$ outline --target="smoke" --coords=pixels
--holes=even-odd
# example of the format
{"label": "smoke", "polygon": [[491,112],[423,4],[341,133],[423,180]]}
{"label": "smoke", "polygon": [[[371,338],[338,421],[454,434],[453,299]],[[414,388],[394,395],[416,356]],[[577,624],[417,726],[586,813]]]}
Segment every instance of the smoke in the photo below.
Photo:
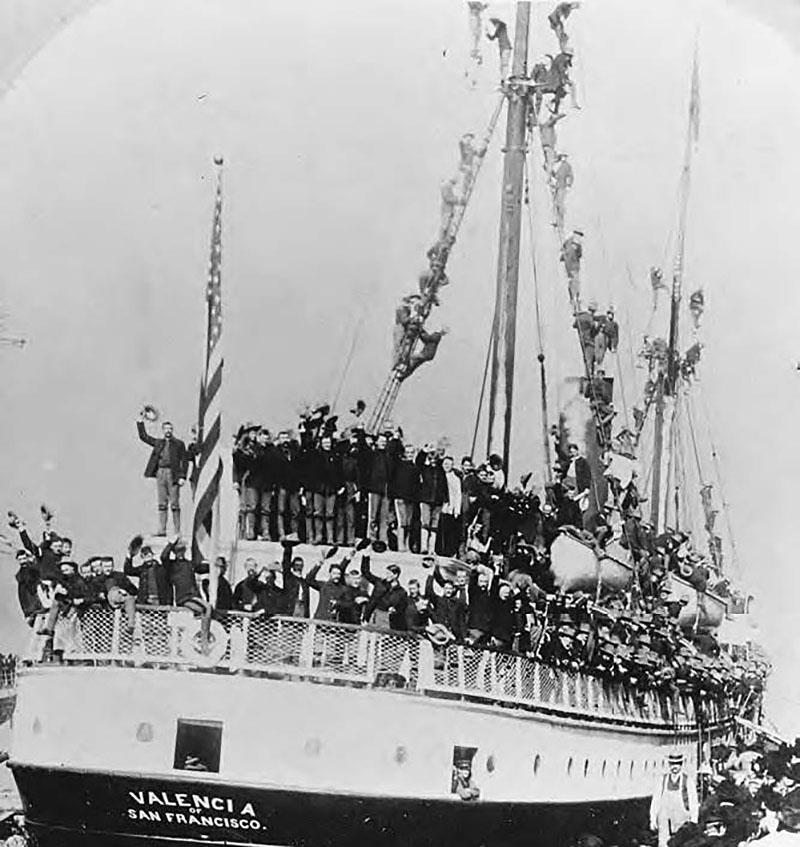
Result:
{"label": "smoke", "polygon": [[588,403],[581,393],[581,380],[577,378],[566,378],[563,383],[560,395],[564,400],[559,417],[559,426],[562,440],[577,444],[582,454],[586,455],[587,439],[587,428],[591,422],[591,411]]}

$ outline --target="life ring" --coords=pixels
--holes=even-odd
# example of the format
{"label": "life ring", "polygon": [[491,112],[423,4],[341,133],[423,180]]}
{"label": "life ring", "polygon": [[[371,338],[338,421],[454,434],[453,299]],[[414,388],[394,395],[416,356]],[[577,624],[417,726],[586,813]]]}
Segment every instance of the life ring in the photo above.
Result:
{"label": "life ring", "polygon": [[219,663],[224,656],[228,645],[228,635],[220,621],[212,620],[209,634],[208,649],[204,652],[200,643],[201,620],[194,618],[182,628],[181,652],[187,658],[198,664],[205,666],[213,666]]}

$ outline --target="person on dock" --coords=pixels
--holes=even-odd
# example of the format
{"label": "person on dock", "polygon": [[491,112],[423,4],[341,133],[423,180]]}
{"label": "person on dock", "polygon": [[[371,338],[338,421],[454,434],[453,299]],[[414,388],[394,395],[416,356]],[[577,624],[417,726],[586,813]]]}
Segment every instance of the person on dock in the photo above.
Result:
{"label": "person on dock", "polygon": [[658,847],[667,847],[670,838],[685,824],[689,822],[698,823],[698,801],[696,785],[685,770],[683,753],[671,753],[668,758],[669,771],[661,777],[652,798],[650,809],[650,827],[658,833]]}
{"label": "person on dock", "polygon": [[179,534],[181,529],[180,490],[186,480],[187,454],[185,443],[174,435],[173,423],[166,421],[162,422],[162,438],[156,438],[148,434],[145,425],[145,414],[143,409],[137,422],[137,429],[140,440],[152,448],[144,474],[146,478],[155,479],[157,494],[158,526],[156,535],[164,537],[167,533],[167,508],[171,509],[174,533]]}

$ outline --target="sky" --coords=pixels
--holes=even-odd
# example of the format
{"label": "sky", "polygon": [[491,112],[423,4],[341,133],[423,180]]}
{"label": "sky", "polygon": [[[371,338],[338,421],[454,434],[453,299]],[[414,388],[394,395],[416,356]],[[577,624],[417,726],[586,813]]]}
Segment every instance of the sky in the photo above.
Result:
{"label": "sky", "polygon": [[[130,535],[154,528],[154,490],[141,476],[148,456],[133,427],[143,402],[154,403],[186,434],[195,414],[203,348],[205,282],[213,196],[213,155],[224,155],[223,272],[226,427],[250,419],[285,428],[304,404],[340,397],[339,410],[375,397],[388,369],[394,303],[413,288],[438,225],[438,185],[457,165],[457,139],[467,129],[481,134],[497,97],[495,47],[485,42],[475,90],[467,83],[468,26],[464,5],[452,1],[265,3],[261,0],[105,0],[95,3],[64,3],[64,24],[5,15],[0,42],[17,46],[6,66],[0,110],[0,244],[0,298],[8,330],[30,340],[23,351],[0,347],[0,507],[16,509],[35,525],[40,502],[48,503],[83,557],[100,550],[121,554]],[[649,315],[648,267],[671,262],[693,49],[699,43],[702,101],[687,237],[687,287],[705,287],[701,390],[710,417],[743,576],[756,596],[762,639],[775,661],[770,712],[786,732],[800,733],[800,656],[795,635],[800,583],[797,578],[799,456],[792,437],[800,409],[796,232],[800,230],[798,138],[800,134],[800,16],[795,3],[709,0],[588,0],[570,20],[581,106],[560,123],[559,143],[570,154],[576,174],[567,223],[585,230],[585,295],[615,304],[623,325],[620,363],[631,402],[643,379],[631,359]],[[395,416],[416,443],[448,435],[456,454],[469,451],[493,306],[502,128],[494,139],[449,266],[451,283],[433,320],[451,329],[434,364],[422,369],[400,397]],[[553,407],[565,399],[560,386],[578,364],[536,150],[530,164],[534,247],[523,237],[513,475],[531,467],[541,476],[532,269],[535,252]],[[10,559],[1,573],[6,589],[0,629],[11,649],[20,642]],[[545,4],[534,4],[531,56],[554,51]],[[509,4],[496,3],[490,13],[513,20]],[[351,343],[355,351],[344,381],[341,376]]]}

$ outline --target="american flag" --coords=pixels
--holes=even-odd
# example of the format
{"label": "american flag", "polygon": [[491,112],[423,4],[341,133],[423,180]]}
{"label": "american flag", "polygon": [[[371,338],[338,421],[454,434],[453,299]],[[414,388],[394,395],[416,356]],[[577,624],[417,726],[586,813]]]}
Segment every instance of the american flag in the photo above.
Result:
{"label": "american flag", "polygon": [[207,326],[204,369],[200,389],[198,428],[198,449],[192,481],[193,494],[192,549],[195,556],[209,558],[212,552],[212,523],[219,497],[223,466],[221,447],[221,423],[220,392],[222,380],[223,362],[221,344],[222,322],[221,294],[222,224],[222,160],[214,160],[219,167],[214,208],[209,267],[206,290]]}

